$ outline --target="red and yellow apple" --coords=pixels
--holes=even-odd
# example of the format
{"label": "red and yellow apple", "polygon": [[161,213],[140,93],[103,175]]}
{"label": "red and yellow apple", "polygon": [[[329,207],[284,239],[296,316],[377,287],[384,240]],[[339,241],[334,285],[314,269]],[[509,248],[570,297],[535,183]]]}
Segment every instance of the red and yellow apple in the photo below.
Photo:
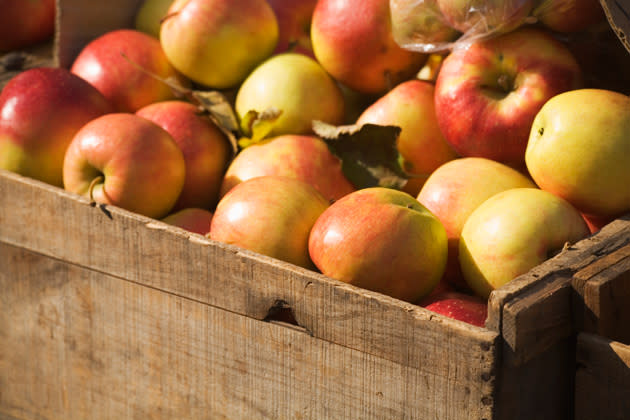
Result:
{"label": "red and yellow apple", "polygon": [[214,240],[230,244],[306,268],[313,268],[308,251],[308,239],[312,226],[329,204],[327,200],[310,184],[297,179],[279,176],[261,176],[241,182],[229,191],[219,202],[213,215],[209,237]]}
{"label": "red and yellow apple", "polygon": [[133,112],[151,103],[175,98],[173,91],[166,83],[156,78],[177,80],[182,79],[168,61],[161,48],[159,41],[151,36],[139,31],[130,29],[120,29],[108,32],[96,38],[83,47],[71,66],[71,71],[86,80],[100,91],[115,107],[118,112]]}
{"label": "red and yellow apple", "polygon": [[486,200],[473,211],[464,224],[459,243],[459,258],[463,274],[469,286],[478,296],[487,299],[493,290],[504,285],[547,260],[555,253],[561,251],[565,245],[574,243],[590,234],[588,227],[578,210],[565,200],[549,192],[536,188],[515,188],[498,193]]}
{"label": "red and yellow apple", "polygon": [[261,112],[274,108],[282,112],[269,133],[269,137],[285,134],[312,134],[312,120],[318,120],[334,125],[342,123],[344,118],[344,100],[340,88],[315,59],[299,53],[284,53],[273,56],[266,60],[249,75],[239,88],[235,102],[235,108],[238,115],[242,120],[249,111]]}
{"label": "red and yellow apple", "polygon": [[367,123],[382,125],[391,125],[400,127],[401,131],[397,141],[397,147],[404,160],[404,168],[411,176],[403,190],[415,197],[429,175],[441,165],[456,158],[457,154],[445,140],[438,125],[434,103],[434,85],[429,82],[418,80],[410,80],[400,84],[384,95],[362,112],[356,123],[360,125]]}
{"label": "red and yellow apple", "polygon": [[532,123],[538,111],[547,100],[558,93],[582,87],[582,72],[576,60],[567,47],[549,33],[541,29],[528,27],[472,44],[468,48],[455,49],[444,60],[436,81],[435,103],[438,122],[445,138],[461,156],[484,157],[517,166],[522,165]]}
{"label": "red and yellow apple", "polygon": [[251,178],[268,175],[285,176],[301,180],[313,186],[328,200],[334,201],[352,192],[356,189],[348,180],[342,172],[340,159],[332,154],[323,140],[315,136],[297,135],[283,135],[276,137],[270,138],[241,150],[231,162],[223,178],[221,189],[221,197],[236,185]]}
{"label": "red and yellow apple", "polygon": [[539,187],[567,200],[583,213],[601,218],[617,216],[630,210],[630,97],[612,90],[594,89],[578,89],[555,96],[545,103],[533,122],[525,156],[527,167],[533,179]]}
{"label": "red and yellow apple", "polygon": [[225,171],[232,154],[228,140],[225,135],[210,119],[199,114],[198,107],[188,102],[175,100],[154,103],[141,108],[135,114],[153,122],[161,127],[171,135],[182,151],[186,164],[186,178],[183,189],[172,211],[179,210],[190,207],[197,207],[210,210],[216,206],[219,196],[219,191]]}
{"label": "red and yellow apple", "polygon": [[313,51],[311,43],[310,34],[311,21],[313,13],[317,0],[267,0],[276,15],[279,28],[279,36],[277,45],[274,53],[292,52],[301,53],[313,57]]}
{"label": "red and yellow apple", "polygon": [[62,169],[65,152],[77,131],[90,120],[113,111],[112,106],[97,89],[81,78],[62,68],[36,68],[21,72],[11,79],[0,93],[0,168],[15,172],[57,186],[62,187]]}
{"label": "red and yellow apple", "polygon": [[212,211],[202,208],[185,208],[171,213],[162,219],[163,222],[189,231],[203,235],[209,234],[213,215]]}
{"label": "red and yellow apple", "polygon": [[564,33],[572,33],[585,30],[591,26],[606,20],[604,9],[598,0],[542,0],[533,10],[531,14],[538,19],[541,24],[554,31]]}
{"label": "red and yellow apple", "polygon": [[29,47],[41,42],[52,39],[55,27],[56,5],[56,0],[0,0],[0,34],[0,52],[5,51],[11,51]]}
{"label": "red and yellow apple", "polygon": [[319,0],[314,10],[311,25],[311,39],[315,57],[321,64],[335,79],[353,89],[363,93],[381,94],[403,81],[412,78],[426,61],[426,54],[403,49],[395,41],[392,33],[389,0],[366,0],[358,2],[350,2],[346,0]]}
{"label": "red and yellow apple", "polygon": [[309,238],[309,253],[317,268],[326,276],[363,288],[379,292],[405,301],[414,302],[429,294],[436,286],[443,274],[447,258],[447,239],[445,230],[440,221],[414,198],[405,192],[381,187],[372,187],[354,191],[330,205],[315,222]]}
{"label": "red and yellow apple", "polygon": [[160,42],[168,59],[176,69],[188,78],[204,86],[219,89],[231,88],[239,85],[254,68],[273,53],[278,41],[278,23],[273,10],[266,0],[175,0],[168,11],[168,16],[162,23],[160,33]]}
{"label": "red and yellow apple", "polygon": [[525,175],[506,165],[486,158],[469,157],[456,159],[448,162],[436,169],[429,177],[418,194],[417,199],[441,221],[446,231],[448,240],[448,263],[443,280],[462,290],[467,287],[462,275],[458,258],[459,238],[464,225],[471,213],[481,204],[495,194],[513,188],[536,188],[534,182]]}
{"label": "red and yellow apple", "polygon": [[63,176],[64,188],[68,191],[89,197],[98,203],[112,205],[153,218],[161,218],[167,216],[181,193],[185,177],[185,162],[182,152],[168,132],[157,125],[141,117],[128,113],[110,113],[97,118],[84,125],[73,138],[66,152],[63,168]]}

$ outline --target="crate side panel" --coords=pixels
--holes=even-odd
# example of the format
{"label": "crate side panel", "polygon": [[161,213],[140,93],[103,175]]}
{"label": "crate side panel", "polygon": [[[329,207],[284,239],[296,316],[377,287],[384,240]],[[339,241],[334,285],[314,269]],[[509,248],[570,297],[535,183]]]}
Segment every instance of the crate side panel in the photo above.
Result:
{"label": "crate side panel", "polygon": [[625,420],[630,418],[630,359],[630,346],[588,333],[580,333],[578,337],[576,354],[578,367],[575,380],[575,420]]}
{"label": "crate side panel", "polygon": [[[3,291],[0,300],[0,412],[20,419],[100,419],[123,418],[181,419],[194,418],[231,419],[240,418],[263,419],[291,418],[312,419],[492,419],[487,386],[474,378],[467,377],[465,368],[436,374],[402,365],[317,338],[294,328],[258,320],[51,258],[10,245],[0,244],[0,286]],[[457,351],[470,360],[495,358],[491,342],[485,351],[473,344],[458,349],[422,348],[435,360],[452,357],[447,353]]]}
{"label": "crate side panel", "polygon": [[[423,308],[327,278],[320,274],[267,257],[213,241],[154,220],[112,207],[92,207],[87,200],[53,187],[0,170],[0,194],[13,200],[0,200],[0,241],[11,244],[78,265],[257,319],[263,319],[279,300],[291,307],[297,322],[313,336],[437,375],[456,370],[470,378],[485,376],[492,369],[487,360],[467,360],[468,355],[457,350],[466,346],[483,348],[498,337],[497,333],[437,315]],[[433,351],[427,353],[426,348],[436,349],[447,348],[447,357],[435,358]]]}

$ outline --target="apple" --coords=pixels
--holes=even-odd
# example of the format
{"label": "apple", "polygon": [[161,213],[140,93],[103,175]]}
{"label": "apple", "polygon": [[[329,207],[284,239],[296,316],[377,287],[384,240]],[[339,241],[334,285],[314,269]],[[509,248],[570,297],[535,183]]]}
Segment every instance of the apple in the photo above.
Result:
{"label": "apple", "polygon": [[487,300],[492,290],[502,286],[548,259],[555,253],[561,251],[567,243],[571,244],[586,237],[590,232],[579,211],[565,200],[549,192],[536,188],[515,188],[495,194],[477,207],[468,218],[463,227],[459,244],[459,258],[463,274],[469,286],[479,296]]}
{"label": "apple", "polygon": [[135,29],[148,34],[159,39],[161,23],[162,19],[166,17],[173,0],[142,0],[139,8],[135,16],[134,23],[134,27]]}
{"label": "apple", "polygon": [[0,52],[5,51],[12,51],[32,46],[43,41],[52,39],[55,27],[56,5],[56,0],[0,0],[0,9],[2,12],[0,15]]}
{"label": "apple", "polygon": [[392,125],[400,127],[401,131],[397,141],[397,147],[404,161],[404,169],[412,176],[403,189],[413,196],[417,196],[423,184],[429,175],[441,165],[456,158],[457,154],[445,140],[439,127],[435,113],[434,98],[435,87],[431,82],[417,80],[409,80],[398,85],[363,111],[356,123],[360,125],[367,123],[382,125]]}
{"label": "apple", "polygon": [[487,35],[499,33],[506,33],[514,30],[525,23],[526,19],[530,14],[537,1],[533,0],[436,0],[439,9],[448,25],[467,35]]}
{"label": "apple", "polygon": [[153,122],[161,127],[171,135],[182,151],[186,164],[186,178],[183,189],[172,211],[193,207],[198,207],[206,209],[213,209],[218,200],[219,191],[226,168],[232,156],[231,149],[226,136],[210,119],[199,114],[198,107],[188,102],[177,100],[171,100],[150,104],[138,110],[135,114]]}
{"label": "apple", "polygon": [[547,100],[558,93],[582,87],[582,73],[577,62],[566,46],[552,36],[549,32],[538,28],[528,27],[472,44],[467,49],[455,49],[444,60],[436,81],[435,102],[437,119],[445,138],[461,156],[484,157],[517,166],[522,165],[532,123],[538,111]]}
{"label": "apple", "polygon": [[81,78],[62,68],[35,68],[18,73],[7,83],[0,93],[0,168],[15,172],[56,186],[62,187],[62,169],[65,152],[73,137],[84,124],[95,118],[113,111],[112,106],[97,89]]}
{"label": "apple", "polygon": [[623,215],[613,216],[603,216],[605,217],[595,216],[591,215],[582,213],[582,215],[589,229],[591,234],[597,233],[600,230],[606,225],[610,223]]}
{"label": "apple", "polygon": [[424,302],[421,306],[433,312],[477,326],[484,327],[488,311],[488,302],[477,296],[473,296],[460,292],[452,291],[437,294],[430,299]]}
{"label": "apple", "polygon": [[261,113],[269,109],[274,108],[282,112],[268,136],[273,137],[284,134],[312,134],[312,120],[318,120],[335,125],[342,123],[344,119],[344,100],[340,88],[315,59],[296,53],[283,53],[271,57],[258,66],[246,79],[238,90],[235,101],[235,110],[242,120],[249,111]]}
{"label": "apple", "polygon": [[533,179],[539,187],[567,200],[584,213],[600,217],[615,216],[630,211],[630,166],[628,158],[630,154],[630,97],[615,91],[600,89],[579,89],[556,95],[545,103],[533,122],[525,157],[527,167]]}
{"label": "apple", "polygon": [[279,176],[261,176],[241,182],[229,191],[219,202],[213,216],[209,235],[211,239],[230,244],[306,268],[313,269],[308,250],[308,237],[314,223],[330,203],[311,185],[297,179]]}
{"label": "apple", "polygon": [[562,33],[572,33],[582,31],[593,25],[605,21],[606,17],[602,6],[598,0],[542,0],[533,10],[531,14],[538,19],[541,24],[554,31]]}
{"label": "apple", "polygon": [[426,61],[426,54],[404,49],[397,44],[392,35],[389,0],[366,0],[359,2],[350,2],[346,0],[319,0],[313,13],[311,25],[311,39],[315,57],[327,71],[338,81],[359,92],[373,94],[382,94],[397,84],[414,76]]}
{"label": "apple", "polygon": [[185,177],[185,162],[182,152],[168,132],[157,125],[137,115],[128,113],[110,113],[90,121],[79,130],[68,147],[64,160],[63,169],[64,188],[71,192],[86,196],[98,203],[112,205],[153,218],[164,218],[173,207],[182,190]]}
{"label": "apple", "polygon": [[447,23],[439,8],[436,0],[411,1],[407,0],[390,0],[390,6],[392,25],[392,34],[397,43],[406,49],[422,52],[432,53],[444,47],[448,47],[450,42],[454,41],[461,34]]}
{"label": "apple", "polygon": [[285,176],[301,180],[313,186],[329,201],[335,201],[356,189],[348,180],[342,171],[340,159],[331,153],[326,144],[321,138],[315,136],[299,135],[280,135],[252,145],[240,151],[227,167],[221,186],[221,197],[237,184],[255,177],[270,175]]}
{"label": "apple", "polygon": [[316,267],[326,276],[363,288],[379,292],[405,301],[414,302],[429,294],[436,286],[443,274],[447,258],[447,239],[445,230],[440,221],[413,197],[405,192],[381,187],[371,187],[352,192],[330,205],[315,222],[309,238],[309,253]]}
{"label": "apple", "polygon": [[162,219],[162,221],[168,224],[179,227],[186,230],[203,235],[209,234],[213,215],[212,211],[202,208],[185,208],[171,213]]}
{"label": "apple", "polygon": [[272,54],[278,42],[278,23],[273,10],[266,0],[175,0],[168,11],[168,17],[163,20],[160,32],[160,42],[168,59],[180,72],[193,81],[205,86],[220,89],[232,88],[240,84],[255,67]]}
{"label": "apple", "polygon": [[140,31],[129,29],[118,29],[106,33],[91,41],[82,48],[71,67],[71,71],[86,80],[98,89],[115,107],[118,112],[133,112],[151,103],[175,98],[175,94],[167,84],[157,78],[176,80],[181,80],[181,78],[167,60],[158,40]]}
{"label": "apple", "polygon": [[279,39],[274,53],[293,52],[305,54],[314,58],[310,35],[311,19],[317,0],[267,0],[274,11],[278,22],[279,30]]}
{"label": "apple", "polygon": [[460,267],[458,256],[459,240],[464,224],[472,212],[481,204],[495,194],[513,188],[536,188],[535,184],[529,177],[506,165],[486,158],[470,157],[455,159],[444,164],[432,172],[417,196],[418,201],[434,214],[442,223],[446,231],[448,240],[448,262],[443,280],[460,290],[467,289]]}

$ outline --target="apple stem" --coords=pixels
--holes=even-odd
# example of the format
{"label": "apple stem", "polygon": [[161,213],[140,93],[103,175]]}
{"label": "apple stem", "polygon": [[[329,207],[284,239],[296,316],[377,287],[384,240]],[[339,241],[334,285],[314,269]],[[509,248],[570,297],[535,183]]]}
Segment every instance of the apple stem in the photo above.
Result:
{"label": "apple stem", "polygon": [[103,175],[99,175],[92,180],[88,188],[88,194],[90,201],[90,205],[94,205],[96,203],[93,197],[93,190],[97,183],[104,181],[104,177]]}

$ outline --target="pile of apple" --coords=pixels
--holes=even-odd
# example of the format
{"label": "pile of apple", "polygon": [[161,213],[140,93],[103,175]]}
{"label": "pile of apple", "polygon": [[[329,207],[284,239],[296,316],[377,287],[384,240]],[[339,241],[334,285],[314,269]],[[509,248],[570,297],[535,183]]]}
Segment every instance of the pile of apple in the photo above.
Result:
{"label": "pile of apple", "polygon": [[[110,31],[89,42],[80,52],[70,69],[44,68],[28,70],[13,78],[0,93],[0,167],[87,196],[95,203],[118,206],[230,244],[320,272],[332,278],[410,302],[477,325],[484,325],[488,294],[630,210],[630,98],[620,92],[588,86],[580,65],[559,34],[579,31],[604,19],[596,0],[566,0],[486,2],[497,7],[515,2],[520,13],[495,16],[498,33],[452,48],[438,56],[401,47],[394,39],[389,0],[145,0],[138,12],[134,28]],[[436,36],[451,38],[473,26],[470,1],[438,0],[430,11],[443,17],[450,30],[434,26]],[[419,11],[407,20],[415,23],[431,21]],[[430,80],[418,77],[429,70]]]}

